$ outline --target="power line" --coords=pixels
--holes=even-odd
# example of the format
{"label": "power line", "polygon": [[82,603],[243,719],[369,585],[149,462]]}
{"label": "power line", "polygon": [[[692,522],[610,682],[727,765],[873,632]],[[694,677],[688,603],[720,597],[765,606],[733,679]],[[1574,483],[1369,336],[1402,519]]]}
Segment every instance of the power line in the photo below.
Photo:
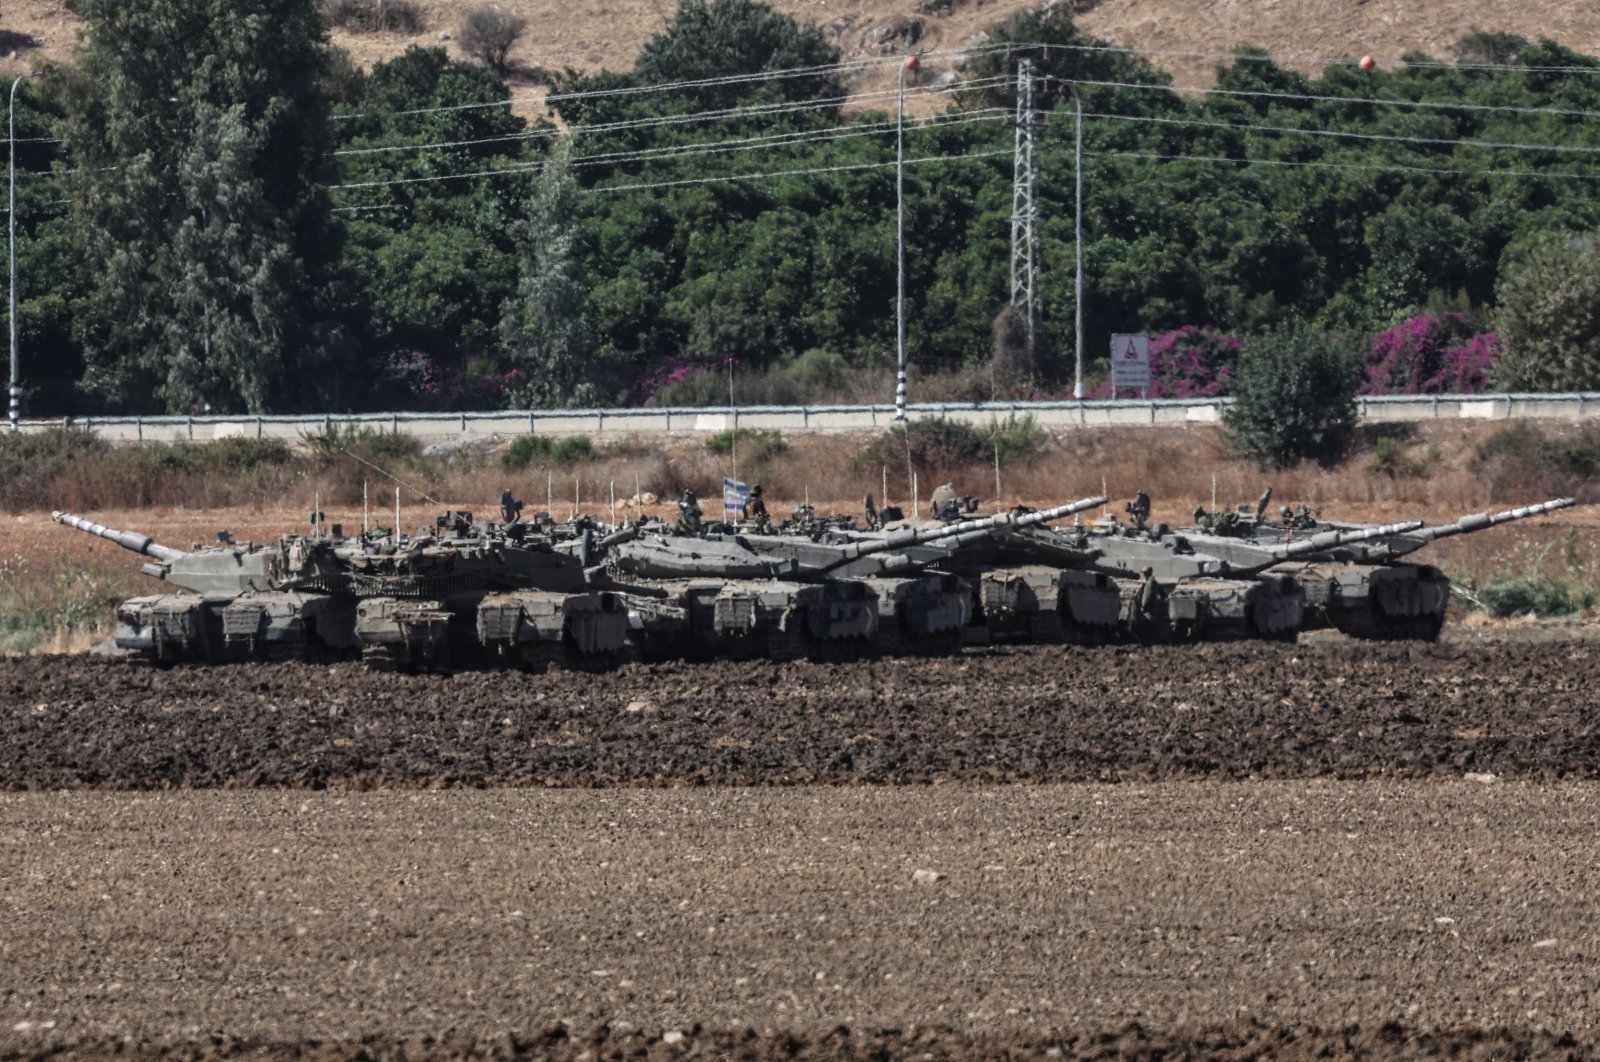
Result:
{"label": "power line", "polygon": [[[894,159],[889,161],[780,171],[761,172],[640,184],[609,186],[584,190],[583,194],[603,194],[626,191],[638,191],[662,188],[702,185],[766,178],[811,175],[888,168],[898,165]],[[951,162],[1007,156],[1013,154],[1010,149],[983,152],[904,159],[905,166],[928,162]]]}
{"label": "power line", "polygon": [[[1360,60],[1346,56],[1335,57],[1295,56],[1233,52],[1215,52],[1153,49],[1106,45],[1080,45],[1040,42],[1012,42],[1008,46],[1013,52],[1029,48],[1094,53],[1107,53],[1157,57],[1230,60],[1241,62],[1316,64],[1324,66],[1355,66]],[[1412,69],[1479,70],[1510,72],[1566,73],[1600,75],[1600,66],[1548,65],[1530,66],[1518,64],[1472,63],[1403,60],[1406,67]]]}
{"label": "power line", "polygon": [[1486,150],[1520,150],[1565,153],[1600,154],[1600,146],[1531,144],[1526,143],[1419,137],[1394,134],[1373,134],[1317,128],[1303,128],[1253,124],[1215,122],[1197,119],[1182,119],[1153,116],[1140,116],[1085,112],[1085,117],[1140,123],[1172,125],[1258,132],[1272,132],[1330,138],[1344,138],[1371,141],[1468,147]]}
{"label": "power line", "polygon": [[1382,172],[1397,171],[1468,177],[1491,176],[1589,180],[1600,180],[1600,173],[1584,173],[1491,169],[1466,169],[1447,167],[1433,167],[1396,163],[1345,163],[1322,161],[1240,158],[1213,156],[1122,151],[1091,151],[1085,153],[1099,157],[1115,157],[1144,159],[1158,161],[1191,161],[1225,163],[1241,166],[1274,166],[1290,168],[1315,168]]}
{"label": "power line", "polygon": [[1040,79],[1068,85],[1117,88],[1238,97],[1283,99],[1301,101],[1377,105],[1404,108],[1432,109],[1588,118],[1600,118],[1600,111],[1574,109],[1527,107],[1500,105],[1321,95],[1255,90],[1238,90],[1192,86],[1158,85],[1052,77]]}
{"label": "power line", "polygon": [[[722,153],[749,149],[753,146],[783,146],[874,135],[894,127],[888,122],[781,134],[704,144],[681,145],[574,157],[573,166],[612,165],[685,155]],[[324,186],[329,189],[355,189],[414,184],[508,174],[532,173],[542,170],[545,163],[538,161],[466,173],[435,175],[362,182],[351,182]],[[919,130],[999,120],[1007,114],[994,108],[968,115],[936,116],[915,126]],[[781,145],[767,143],[780,138],[791,138]]]}
{"label": "power line", "polygon": [[[846,73],[881,64],[898,64],[902,57],[895,55],[820,66],[807,66],[712,78],[664,82],[553,94],[510,97],[504,100],[411,109],[393,112],[363,112],[332,116],[338,122],[374,116],[397,117],[508,107],[518,103],[550,103],[711,87],[722,87],[741,84],[817,76],[831,72]],[[957,54],[971,56],[1007,49],[1010,45],[988,45],[971,49],[935,50],[921,53],[924,57]],[[850,95],[838,99],[849,100]]]}
{"label": "power line", "polygon": [[[884,90],[873,93],[743,107],[714,109],[679,115],[667,115],[570,126],[566,131],[567,135],[586,136],[673,125],[691,124],[728,118],[763,117],[814,110],[830,109],[844,101],[878,99],[895,95],[895,90]],[[562,129],[550,127],[511,134],[504,134],[456,141],[346,149],[333,152],[335,156],[372,155],[414,150],[431,150],[470,146],[478,144],[550,138],[562,135]],[[946,94],[969,87],[1007,80],[997,76],[951,86],[930,87],[920,91],[925,95]]]}

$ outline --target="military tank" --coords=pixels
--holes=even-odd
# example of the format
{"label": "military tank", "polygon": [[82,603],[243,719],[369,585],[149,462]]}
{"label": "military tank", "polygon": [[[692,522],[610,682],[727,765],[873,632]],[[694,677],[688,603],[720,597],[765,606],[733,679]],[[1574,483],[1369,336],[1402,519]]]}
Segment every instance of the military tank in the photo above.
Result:
{"label": "military tank", "polygon": [[924,529],[905,529],[869,536],[837,538],[820,533],[802,535],[714,534],[703,535],[638,534],[607,547],[606,565],[631,579],[652,580],[669,594],[666,601],[638,603],[641,647],[650,655],[714,655],[837,658],[864,654],[947,653],[959,649],[970,615],[971,587],[944,566],[965,545],[1015,529],[1036,526],[1103,504],[1105,498],[1092,498],[1037,512],[1003,514]]}
{"label": "military tank", "polygon": [[260,659],[359,657],[374,667],[436,670],[478,664],[605,666],[625,651],[628,609],[620,588],[522,525],[477,524],[464,512],[447,512],[412,536],[390,529],[349,537],[314,515],[309,534],[284,534],[272,543],[226,541],[185,551],[162,545],[140,532],[116,530],[69,513],[55,512],[52,519],[151,558],[142,571],[172,588],[169,592],[132,598],[118,607],[115,644],[152,660],[214,662]]}
{"label": "military tank", "polygon": [[1277,545],[1328,542],[1323,547],[1302,549],[1294,556],[1258,569],[1264,574],[1293,577],[1306,595],[1302,629],[1333,628],[1353,637],[1372,640],[1437,640],[1449,600],[1449,578],[1435,566],[1400,560],[1438,540],[1562,509],[1576,503],[1574,498],[1562,498],[1492,513],[1471,514],[1445,526],[1425,527],[1418,524],[1403,528],[1322,521],[1305,509],[1283,510],[1279,521],[1266,518],[1269,490],[1253,509],[1241,507],[1225,514],[1210,514],[1196,525],[1170,532],[1193,548],[1222,559],[1234,567],[1258,567]]}

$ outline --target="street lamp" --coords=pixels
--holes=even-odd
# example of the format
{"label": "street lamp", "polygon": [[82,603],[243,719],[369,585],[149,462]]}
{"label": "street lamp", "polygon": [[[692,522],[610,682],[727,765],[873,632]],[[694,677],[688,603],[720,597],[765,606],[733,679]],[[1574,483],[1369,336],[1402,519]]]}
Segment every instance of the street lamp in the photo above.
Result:
{"label": "street lamp", "polygon": [[916,55],[910,55],[904,61],[899,72],[897,130],[897,212],[897,360],[896,421],[906,420],[907,372],[905,346],[904,268],[905,258],[904,243],[903,140],[903,123],[906,73],[918,70],[921,63]]}
{"label": "street lamp", "polygon": [[12,433],[19,430],[20,403],[17,333],[16,203],[15,196],[15,149],[14,106],[16,89],[22,80],[38,77],[38,72],[20,75],[14,80],[9,93],[8,115],[9,167],[9,193],[8,212],[9,234],[9,314],[10,366],[9,419]]}

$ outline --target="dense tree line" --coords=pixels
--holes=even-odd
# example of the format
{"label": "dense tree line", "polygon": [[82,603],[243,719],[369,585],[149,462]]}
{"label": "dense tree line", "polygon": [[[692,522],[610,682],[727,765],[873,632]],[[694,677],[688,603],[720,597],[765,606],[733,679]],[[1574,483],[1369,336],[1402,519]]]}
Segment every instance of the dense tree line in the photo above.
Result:
{"label": "dense tree line", "polygon": [[[364,72],[328,44],[314,0],[79,0],[88,31],[83,56],[17,93],[20,322],[28,412],[213,412],[627,402],[726,395],[725,374],[784,371],[814,390],[894,358],[895,193],[893,96],[844,111],[856,75],[823,34],[751,0],[682,0],[675,23],[647,43],[632,71],[554,76],[547,119],[528,121],[498,71],[418,47]],[[1462,357],[1502,388],[1600,388],[1600,263],[1591,234],[1600,231],[1600,76],[1600,61],[1553,44],[1471,33],[1450,63],[1415,54],[1397,68],[1366,72],[1342,63],[1308,76],[1246,51],[1218,68],[1215,93],[1186,92],[1130,53],[1101,49],[1061,9],[1000,24],[939,116],[906,130],[908,350],[919,373],[986,365],[1007,303],[1016,63],[1027,57],[1037,79],[1044,325],[1055,337],[1029,385],[1046,394],[1070,371],[1075,113],[1083,108],[1086,351],[1099,359],[1111,332],[1213,329],[1274,352],[1311,333],[1388,345],[1366,381],[1463,379]],[[1461,333],[1453,360],[1418,355],[1393,335],[1425,309]],[[1224,365],[1209,364],[1196,389],[1238,377],[1238,342]],[[1479,343],[1497,325],[1505,348]]]}

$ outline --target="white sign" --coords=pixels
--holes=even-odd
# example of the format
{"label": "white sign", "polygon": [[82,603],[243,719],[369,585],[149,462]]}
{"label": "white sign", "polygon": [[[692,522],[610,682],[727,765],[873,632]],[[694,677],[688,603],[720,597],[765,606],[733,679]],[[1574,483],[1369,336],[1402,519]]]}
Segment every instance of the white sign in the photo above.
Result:
{"label": "white sign", "polygon": [[1111,346],[1112,382],[1114,395],[1127,390],[1137,390],[1147,395],[1150,382],[1149,349],[1149,337],[1144,334],[1113,334]]}
{"label": "white sign", "polygon": [[746,483],[724,477],[724,519],[728,521],[737,521],[743,518],[745,505],[749,499],[749,488]]}

